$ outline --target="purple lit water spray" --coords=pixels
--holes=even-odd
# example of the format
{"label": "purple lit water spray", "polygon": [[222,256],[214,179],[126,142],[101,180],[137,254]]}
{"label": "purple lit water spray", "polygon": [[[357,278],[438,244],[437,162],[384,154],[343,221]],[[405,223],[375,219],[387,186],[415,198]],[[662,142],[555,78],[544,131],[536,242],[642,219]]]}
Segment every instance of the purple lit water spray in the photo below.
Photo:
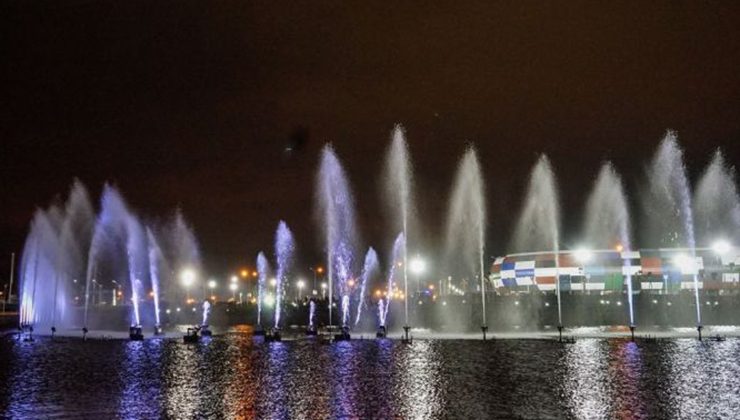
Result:
{"label": "purple lit water spray", "polygon": [[155,319],[156,326],[160,326],[160,307],[159,303],[160,295],[160,283],[159,268],[163,257],[162,252],[151,229],[147,229],[147,234],[149,253],[149,274],[152,287],[154,305]]}
{"label": "purple lit water spray", "polygon": [[364,307],[366,296],[366,288],[368,281],[378,273],[379,269],[378,259],[376,251],[371,246],[366,253],[365,260],[361,277],[360,291],[357,308],[357,312],[355,322],[356,327],[359,323],[362,311]]}
{"label": "purple lit water spray", "polygon": [[279,328],[285,283],[292,264],[294,248],[294,240],[292,234],[287,225],[284,221],[280,221],[276,232],[275,241],[275,249],[277,260],[276,290],[275,309],[275,328]]}
{"label": "purple lit water spray", "polygon": [[[317,213],[324,236],[324,243],[327,256],[327,276],[329,284],[329,326],[333,323],[332,316],[333,296],[335,280],[341,296],[348,295],[347,281],[352,278],[351,273],[353,258],[353,244],[356,238],[353,197],[351,193],[345,172],[330,144],[322,149],[321,161],[316,181],[316,195]],[[348,310],[342,314],[343,324],[349,321],[349,315]]]}
{"label": "purple lit water spray", "polygon": [[309,327],[312,328],[314,327],[314,323],[315,315],[316,304],[314,300],[312,298],[309,303]]}
{"label": "purple lit water spray", "polygon": [[257,311],[257,325],[261,327],[261,317],[262,307],[264,296],[264,291],[268,275],[269,275],[269,263],[263,252],[259,252],[257,258],[258,284]]}

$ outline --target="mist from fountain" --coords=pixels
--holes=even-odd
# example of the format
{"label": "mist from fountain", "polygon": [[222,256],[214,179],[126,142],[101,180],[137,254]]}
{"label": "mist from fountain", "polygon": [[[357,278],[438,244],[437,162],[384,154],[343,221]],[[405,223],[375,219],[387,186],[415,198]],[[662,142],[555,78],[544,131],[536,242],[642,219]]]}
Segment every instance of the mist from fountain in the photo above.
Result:
{"label": "mist from fountain", "polygon": [[[391,214],[392,232],[402,231],[405,238],[402,259],[404,294],[408,297],[408,244],[410,220],[415,213],[415,204],[412,191],[413,187],[413,169],[404,131],[401,125],[396,125],[392,133],[392,140],[386,155],[384,175],[384,192],[383,197]],[[404,299],[404,325],[409,326],[408,307],[408,299]]]}
{"label": "mist from fountain", "polygon": [[459,163],[457,170],[449,205],[446,234],[446,244],[445,248],[448,264],[458,258],[463,259],[465,271],[469,274],[473,274],[479,277],[480,282],[482,309],[482,327],[487,329],[486,308],[485,275],[484,262],[486,217],[485,186],[477,154],[474,148],[468,147]]}
{"label": "mist from fountain", "polygon": [[259,252],[257,258],[258,284],[257,309],[257,326],[261,326],[261,320],[262,306],[264,297],[265,287],[267,279],[270,270],[269,263],[263,252]]}
{"label": "mist from fountain", "polygon": [[[166,229],[165,238],[166,259],[170,262],[171,267],[176,273],[180,273],[186,270],[191,270],[197,273],[202,272],[202,265],[200,249],[196,236],[192,228],[187,222],[181,210],[177,208]],[[172,281],[168,283],[166,288],[163,288],[162,293],[167,301],[177,301],[183,299],[183,290],[177,282]]]}
{"label": "mist from fountain", "polygon": [[[352,269],[354,258],[354,245],[357,238],[355,223],[354,201],[345,172],[332,147],[328,144],[322,150],[321,161],[316,181],[316,208],[320,227],[323,232],[324,242],[327,258],[327,277],[329,284],[329,325],[332,325],[332,312],[334,287],[336,287],[344,303],[344,296],[349,296],[351,290],[347,283],[352,277]],[[349,320],[349,307],[342,304],[342,326],[348,326]]]}
{"label": "mist from fountain", "polygon": [[717,150],[714,154],[712,159],[702,175],[697,185],[693,203],[697,241],[702,246],[710,246],[717,241],[723,240],[735,244],[740,243],[740,200],[735,182],[736,174],[734,168],[728,166],[721,151]]}
{"label": "mist from fountain", "polygon": [[275,324],[275,328],[279,328],[281,316],[283,299],[285,291],[285,282],[290,271],[293,260],[293,255],[295,247],[293,236],[287,225],[284,221],[280,221],[275,236],[275,251],[277,260],[275,312],[274,311]]}
{"label": "mist from fountain", "polygon": [[370,246],[366,254],[360,281],[360,290],[355,321],[355,327],[359,324],[362,312],[365,305],[366,295],[366,288],[369,281],[376,277],[380,270],[376,251]]}
{"label": "mist from fountain", "polygon": [[[624,190],[621,178],[609,161],[602,165],[591,193],[587,201],[584,226],[584,245],[591,249],[618,249],[622,251],[632,251],[630,218],[627,199]],[[628,292],[628,305],[630,325],[634,326],[634,316],[632,282],[632,276],[629,268],[625,276]],[[624,263],[628,268],[631,264],[629,258],[624,258]]]}
{"label": "mist from fountain", "polygon": [[683,160],[683,153],[678,144],[676,133],[668,131],[659,146],[648,168],[648,197],[643,203],[647,218],[648,226],[648,238],[643,238],[642,242],[660,247],[688,247],[691,251],[690,273],[693,277],[696,312],[697,326],[701,326],[701,306],[699,300],[698,277],[695,266],[695,240],[691,193]]}
{"label": "mist from fountain", "polygon": [[522,210],[515,229],[512,243],[512,247],[516,252],[535,251],[552,251],[554,255],[556,274],[555,279],[557,299],[559,327],[562,327],[562,312],[560,294],[559,263],[558,259],[559,251],[560,213],[558,193],[554,172],[547,156],[543,154],[538,159],[530,175],[529,184]]}

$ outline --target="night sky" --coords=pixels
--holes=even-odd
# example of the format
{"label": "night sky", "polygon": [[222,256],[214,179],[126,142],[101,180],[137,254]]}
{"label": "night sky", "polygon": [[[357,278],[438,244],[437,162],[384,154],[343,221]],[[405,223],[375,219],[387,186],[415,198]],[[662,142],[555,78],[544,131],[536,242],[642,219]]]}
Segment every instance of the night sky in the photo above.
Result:
{"label": "night sky", "polygon": [[628,190],[636,191],[644,180],[644,167],[667,128],[678,130],[693,183],[718,146],[733,165],[740,160],[740,2],[561,2],[460,2],[416,4],[329,2],[1,0],[0,5],[0,279],[6,280],[10,251],[20,251],[34,209],[64,195],[75,176],[84,181],[97,201],[106,179],[121,188],[131,207],[148,220],[164,219],[179,205],[197,233],[208,269],[218,276],[252,262],[260,249],[271,249],[274,229],[282,217],[294,230],[304,266],[319,261],[321,254],[313,212],[313,182],[322,144],[332,142],[346,167],[356,194],[363,243],[387,252],[392,240],[379,197],[381,163],[394,123],[404,124],[413,157],[426,250],[439,242],[455,167],[468,142],[479,149],[488,190],[489,218],[489,255],[505,252],[529,173],[538,153],[548,153],[559,178],[567,243],[581,224],[582,208],[601,161],[611,159],[622,173]]}

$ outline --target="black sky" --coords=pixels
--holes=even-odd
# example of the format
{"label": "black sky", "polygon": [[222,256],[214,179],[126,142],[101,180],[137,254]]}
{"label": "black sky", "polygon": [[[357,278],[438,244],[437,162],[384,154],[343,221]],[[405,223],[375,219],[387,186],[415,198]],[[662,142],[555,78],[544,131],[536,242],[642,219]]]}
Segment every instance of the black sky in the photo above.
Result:
{"label": "black sky", "polygon": [[[345,164],[356,192],[363,241],[385,251],[392,241],[381,213],[377,178],[393,124],[400,122],[406,127],[416,171],[421,213],[430,242],[439,237],[456,161],[469,141],[479,148],[488,188],[490,254],[504,252],[529,170],[540,152],[550,155],[559,177],[566,227],[579,227],[582,207],[601,160],[611,159],[624,176],[628,189],[635,190],[643,180],[644,166],[667,128],[677,129],[694,181],[716,147],[721,147],[733,165],[740,159],[740,2],[493,2],[404,3],[330,2],[1,0],[0,5],[0,193],[0,278],[6,278],[9,252],[20,250],[34,207],[48,205],[55,196],[63,195],[74,177],[80,178],[98,198],[104,180],[120,186],[131,206],[146,217],[162,218],[179,205],[195,228],[209,268],[218,274],[253,260],[258,250],[269,247],[279,218],[284,218],[294,230],[305,260],[318,259],[316,232],[312,219],[312,185],[321,145],[331,140]],[[286,145],[296,146],[291,154],[284,153]]]}

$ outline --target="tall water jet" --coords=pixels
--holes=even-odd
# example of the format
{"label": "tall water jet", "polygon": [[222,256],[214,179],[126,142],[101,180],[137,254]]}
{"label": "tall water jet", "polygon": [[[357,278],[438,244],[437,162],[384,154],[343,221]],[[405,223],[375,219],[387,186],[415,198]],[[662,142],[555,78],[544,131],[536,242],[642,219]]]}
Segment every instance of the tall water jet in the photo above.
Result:
{"label": "tall water jet", "polygon": [[401,231],[396,238],[393,245],[391,260],[387,275],[387,283],[385,297],[379,300],[379,327],[384,330],[387,326],[387,318],[393,293],[393,286],[394,282],[397,278],[397,268],[402,266],[403,249],[405,248],[405,238],[403,233]]}
{"label": "tall water jet", "polygon": [[403,275],[404,293],[406,297],[404,301],[404,328],[409,329],[408,306],[408,244],[410,219],[415,212],[415,208],[412,191],[413,182],[412,173],[412,166],[409,152],[402,125],[396,125],[392,133],[392,140],[385,159],[384,191],[384,197],[392,215],[390,219],[393,223],[391,227],[393,232],[402,231],[405,238],[402,256],[403,260]]}
{"label": "tall water jet", "polygon": [[[104,253],[112,257],[113,264],[120,259],[121,248],[125,253],[126,266],[123,271],[129,280],[131,291],[131,301],[133,306],[132,325],[138,327],[141,323],[139,304],[143,277],[148,272],[146,239],[143,228],[134,215],[130,213],[120,193],[113,187],[106,185],[103,192],[101,210],[95,228],[89,254],[85,293],[84,327],[87,328],[90,284],[96,281],[95,277]],[[113,267],[109,270],[120,273],[121,267]]]}
{"label": "tall water jet", "polygon": [[512,247],[516,252],[533,251],[552,251],[554,255],[556,274],[555,278],[558,312],[558,329],[562,332],[562,314],[560,294],[560,280],[558,271],[559,265],[559,201],[554,172],[547,156],[543,154],[538,159],[531,173],[528,189],[520,216],[514,232]]}
{"label": "tall water jet", "polygon": [[711,246],[717,241],[727,241],[736,245],[740,244],[740,201],[735,180],[735,170],[727,165],[721,151],[717,150],[698,182],[694,198],[694,210],[697,241],[702,247]]}
{"label": "tall water jet", "polygon": [[31,224],[31,228],[24,247],[20,270],[20,282],[19,286],[21,303],[20,312],[20,325],[32,325],[37,324],[50,325],[56,316],[55,310],[51,310],[57,297],[44,282],[51,280],[57,283],[58,279],[57,267],[59,246],[56,228],[48,213],[39,209],[35,214]]}
{"label": "tall water jet", "polygon": [[[584,228],[584,237],[585,245],[591,248],[602,249],[616,249],[620,251],[631,251],[632,247],[630,229],[630,219],[628,205],[621,178],[610,162],[606,162],[602,166],[595,182],[592,192],[587,201]],[[624,263],[627,267],[626,278],[628,293],[628,303],[630,326],[634,332],[634,316],[632,282],[632,276],[630,268],[630,258],[624,258]]]}
{"label": "tall water jet", "polygon": [[311,330],[315,329],[315,314],[316,304],[314,300],[312,298],[309,303],[309,329]]}
{"label": "tall water jet", "polygon": [[68,303],[72,301],[73,285],[85,278],[87,264],[88,252],[92,238],[95,216],[88,192],[84,186],[79,180],[75,180],[72,185],[67,202],[64,209],[64,219],[61,227],[59,240],[60,252],[58,253],[60,260],[58,264],[58,280],[55,285],[55,314],[57,305],[59,309],[58,313],[61,320],[61,325],[68,325],[72,322],[66,311]]}
{"label": "tall water jet", "polygon": [[258,284],[257,311],[257,326],[260,331],[261,329],[261,317],[262,307],[266,282],[269,274],[269,263],[263,252],[259,252],[257,258]]}
{"label": "tall water jet", "polygon": [[683,160],[683,153],[678,144],[676,134],[668,130],[648,168],[649,198],[643,203],[647,217],[649,236],[642,242],[651,243],[660,247],[672,247],[685,246],[689,248],[691,255],[686,258],[690,262],[682,270],[682,274],[692,274],[695,293],[697,328],[701,339],[701,306],[699,302],[698,279],[696,264],[694,227],[691,194]]}
{"label": "tall water jet", "polygon": [[371,246],[366,253],[363,269],[361,275],[361,280],[360,289],[355,322],[356,327],[359,323],[362,311],[365,305],[367,283],[379,273],[379,267],[377,253]]}
{"label": "tall water jet", "polygon": [[205,300],[202,305],[202,321],[201,325],[204,327],[208,327],[208,317],[210,313],[211,307],[211,303],[207,300]]}
{"label": "tall water jet", "polygon": [[287,225],[284,221],[280,221],[276,232],[275,241],[275,248],[277,263],[275,311],[274,313],[275,323],[274,327],[279,329],[281,315],[283,296],[284,298],[284,286],[293,261],[293,254],[295,246],[292,234]]}
{"label": "tall water jet", "polygon": [[485,340],[487,328],[486,301],[484,266],[486,215],[485,188],[482,173],[475,148],[469,147],[459,163],[449,206],[446,235],[446,254],[450,262],[453,255],[461,256],[465,262],[465,268],[468,273],[476,273],[480,279],[482,310],[482,320],[481,329]]}
{"label": "tall water jet", "polygon": [[[329,284],[329,325],[332,326],[332,311],[335,282],[341,296],[348,296],[350,291],[347,282],[352,277],[353,247],[356,240],[356,235],[354,215],[354,201],[345,172],[332,147],[328,144],[322,149],[321,161],[316,182],[316,207],[320,225],[323,232],[324,242],[327,258],[327,276]],[[342,314],[342,323],[346,328],[349,318],[348,307]]]}
{"label": "tall water jet", "polygon": [[34,216],[24,249],[20,270],[20,291],[21,297],[20,320],[21,324],[36,324],[52,328],[52,335],[56,330],[56,326],[71,326],[73,322],[72,313],[68,309],[72,300],[73,284],[83,278],[86,262],[85,250],[89,247],[93,220],[93,212],[86,189],[79,181],[75,180],[70,190],[67,201],[63,208],[55,205],[46,210],[38,210]]}
{"label": "tall water jet", "polygon": [[160,320],[160,276],[161,266],[163,263],[163,253],[151,229],[147,228],[146,230],[148,247],[149,267],[149,276],[152,288],[154,306],[155,328],[155,332],[160,332],[161,323]]}

